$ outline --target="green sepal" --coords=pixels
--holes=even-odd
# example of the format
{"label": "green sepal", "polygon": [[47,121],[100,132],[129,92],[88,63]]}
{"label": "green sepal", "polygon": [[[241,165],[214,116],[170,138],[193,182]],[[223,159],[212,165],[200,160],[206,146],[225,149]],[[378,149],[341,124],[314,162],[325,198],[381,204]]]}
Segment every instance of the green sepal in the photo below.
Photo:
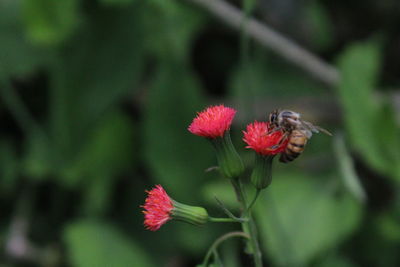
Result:
{"label": "green sepal", "polygon": [[183,221],[188,223],[191,224],[199,226],[203,225],[208,222],[208,218],[209,218],[207,210],[202,207],[186,205],[173,200],[172,200],[174,208],[172,209],[171,214],[172,218],[175,220]]}
{"label": "green sepal", "polygon": [[227,131],[223,137],[219,137],[210,139],[216,152],[217,159],[221,173],[228,178],[234,178],[238,177],[242,174],[244,170],[244,166],[242,161],[240,157],[232,143],[229,131]]}
{"label": "green sepal", "polygon": [[256,154],[255,165],[253,171],[251,175],[251,181],[255,188],[260,190],[265,188],[269,186],[271,184],[272,180],[272,165],[273,159],[275,155],[264,155]]}

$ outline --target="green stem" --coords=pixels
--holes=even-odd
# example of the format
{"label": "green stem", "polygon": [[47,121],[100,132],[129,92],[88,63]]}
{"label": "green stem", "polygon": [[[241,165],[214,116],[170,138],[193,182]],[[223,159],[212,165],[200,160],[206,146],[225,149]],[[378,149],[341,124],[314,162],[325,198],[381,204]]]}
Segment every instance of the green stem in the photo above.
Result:
{"label": "green stem", "polygon": [[240,222],[242,221],[238,220],[231,218],[217,218],[209,216],[208,218],[210,222]]}
{"label": "green stem", "polygon": [[242,217],[244,218],[248,218],[248,221],[242,223],[242,227],[244,232],[248,234],[250,238],[251,253],[253,256],[256,267],[262,267],[263,265],[262,260],[262,256],[257,236],[257,231],[255,223],[251,213],[247,208],[247,204],[245,194],[243,187],[239,178],[234,178],[236,179],[231,179],[233,185],[238,199],[242,207],[243,212]]}
{"label": "green stem", "polygon": [[28,132],[32,129],[42,132],[39,126],[33,117],[28,110],[19,96],[9,83],[5,82],[0,85],[0,95],[3,100],[4,104],[12,115],[23,131]]}
{"label": "green stem", "polygon": [[218,266],[223,266],[222,261],[217,250],[218,249],[214,249],[213,251],[214,261],[217,267]]}
{"label": "green stem", "polygon": [[247,212],[250,212],[251,210],[251,209],[256,201],[261,191],[261,189],[257,189],[257,190],[253,199],[249,206],[247,208]]}
{"label": "green stem", "polygon": [[215,198],[219,206],[229,218],[233,219],[238,222],[242,222],[247,221],[249,220],[247,218],[237,217],[225,207],[225,206],[216,196]]}
{"label": "green stem", "polygon": [[202,264],[204,266],[202,267],[206,267],[213,253],[221,243],[228,239],[235,237],[241,237],[249,239],[250,237],[246,233],[236,231],[238,232],[230,232],[226,234],[223,235],[217,239],[216,239],[207,252],[207,254],[206,254]]}
{"label": "green stem", "polygon": [[243,15],[240,27],[240,34],[241,32],[240,39],[240,55],[242,66],[244,66],[248,63],[249,55],[249,36],[245,28],[247,24],[254,5],[251,0],[243,0],[242,3],[242,7]]}
{"label": "green stem", "polygon": [[[4,82],[4,83],[0,81],[0,97],[5,106],[13,117],[19,126],[25,133],[27,135],[31,134],[32,132],[38,135],[40,139],[45,141],[50,147],[51,140],[44,130],[36,120],[24,103],[19,95],[10,82]],[[50,163],[54,165],[58,163],[59,155],[55,153],[56,151],[52,149],[51,152],[53,157],[52,159],[56,162]]]}

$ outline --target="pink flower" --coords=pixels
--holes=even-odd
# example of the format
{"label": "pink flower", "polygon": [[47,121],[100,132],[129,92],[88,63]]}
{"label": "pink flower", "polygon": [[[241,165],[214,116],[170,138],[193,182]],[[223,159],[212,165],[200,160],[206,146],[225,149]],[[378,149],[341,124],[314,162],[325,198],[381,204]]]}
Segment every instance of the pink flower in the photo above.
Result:
{"label": "pink flower", "polygon": [[171,212],[174,207],[171,199],[161,185],[157,185],[151,190],[146,192],[148,193],[148,197],[146,198],[145,203],[142,207],[146,210],[142,211],[145,215],[145,219],[144,223],[146,228],[152,231],[156,231],[164,224],[171,219]]}
{"label": "pink flower", "polygon": [[271,130],[268,122],[259,122],[255,121],[254,123],[247,125],[246,131],[243,131],[244,135],[243,141],[247,143],[246,148],[250,148],[262,155],[275,155],[285,151],[285,149],[288,143],[288,139],[281,142],[283,135],[282,131],[276,131],[269,134],[267,133]]}
{"label": "pink flower", "polygon": [[233,119],[236,113],[236,110],[232,108],[226,107],[223,105],[216,106],[210,106],[205,111],[199,112],[196,118],[192,122],[188,128],[190,132],[196,135],[208,138],[212,138],[223,137],[224,133],[229,130]]}

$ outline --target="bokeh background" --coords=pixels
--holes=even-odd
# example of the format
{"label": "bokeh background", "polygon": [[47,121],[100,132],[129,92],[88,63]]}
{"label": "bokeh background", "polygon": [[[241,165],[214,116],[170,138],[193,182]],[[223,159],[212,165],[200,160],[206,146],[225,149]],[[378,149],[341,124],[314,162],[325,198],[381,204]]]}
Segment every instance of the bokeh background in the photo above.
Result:
{"label": "bokeh background", "polygon": [[[209,224],[200,228],[172,221],[156,232],[145,231],[140,207],[145,197],[145,190],[160,183],[175,200],[192,205],[204,205],[213,216],[225,216],[215,203],[215,195],[234,211],[237,207],[230,184],[217,173],[203,171],[216,164],[214,152],[206,140],[190,134],[186,129],[197,112],[209,105],[223,103],[239,110],[230,134],[250,171],[254,154],[245,149],[241,132],[247,123],[263,119],[275,108],[289,108],[302,113],[305,119],[329,129],[335,136],[315,135],[300,158],[287,165],[276,162],[272,186],[260,198],[255,209],[266,266],[400,266],[400,143],[398,110],[400,78],[400,8],[398,0],[339,0],[250,0],[226,2],[287,37],[288,41],[308,50],[338,75],[329,81],[304,69],[301,62],[293,64],[290,57],[260,43],[244,30],[249,20],[241,19],[239,29],[232,28],[224,21],[224,15],[216,16],[202,4],[208,1],[176,0],[0,0],[0,266],[62,266],[91,267],[164,266],[173,267],[194,266],[199,263],[213,240],[225,232],[240,229],[236,224]],[[243,243],[232,239],[220,248],[225,267],[251,266],[251,260],[243,252]]]}

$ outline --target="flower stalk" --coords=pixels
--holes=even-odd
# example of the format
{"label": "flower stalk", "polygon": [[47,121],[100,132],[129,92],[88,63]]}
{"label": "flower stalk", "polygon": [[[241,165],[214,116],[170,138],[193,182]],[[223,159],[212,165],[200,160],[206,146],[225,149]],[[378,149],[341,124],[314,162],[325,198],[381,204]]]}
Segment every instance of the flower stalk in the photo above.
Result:
{"label": "flower stalk", "polygon": [[201,266],[203,267],[207,267],[210,260],[211,256],[217,249],[220,244],[229,239],[235,237],[241,237],[247,239],[251,238],[245,233],[243,232],[230,232],[223,235],[216,240],[214,242],[209,249],[204,258],[203,262]]}
{"label": "flower stalk", "polygon": [[235,222],[240,223],[243,221],[239,219],[227,218],[216,218],[208,216],[210,217],[208,218],[210,222]]}
{"label": "flower stalk", "polygon": [[250,236],[249,242],[246,249],[248,253],[253,255],[254,262],[256,267],[263,267],[262,260],[262,255],[259,244],[257,231],[255,223],[251,213],[247,208],[247,203],[245,194],[242,183],[239,178],[231,180],[238,200],[241,205],[242,209],[242,217],[249,219],[242,223],[242,228],[244,232]]}

